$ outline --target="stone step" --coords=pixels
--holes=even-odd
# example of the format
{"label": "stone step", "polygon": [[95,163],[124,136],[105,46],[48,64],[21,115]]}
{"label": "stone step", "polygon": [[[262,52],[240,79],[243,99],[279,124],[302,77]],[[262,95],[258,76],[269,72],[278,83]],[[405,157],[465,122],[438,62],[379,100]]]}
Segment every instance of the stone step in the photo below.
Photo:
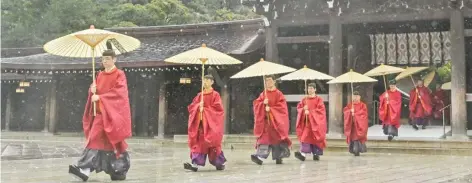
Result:
{"label": "stone step", "polygon": [[[420,154],[424,153],[427,154],[456,155],[472,155],[472,141],[458,141],[442,139],[430,139],[420,140],[416,139],[408,140],[404,139],[389,141],[385,139],[371,139],[366,142],[367,147],[371,152],[382,153],[397,153]],[[225,135],[223,141],[223,145],[227,148],[231,147],[241,149],[253,148],[256,140],[255,137],[248,135]],[[344,138],[327,138],[327,151],[347,151],[348,146]],[[187,135],[174,135],[174,143],[180,144],[178,143],[187,144]],[[297,136],[290,136],[293,143],[293,148],[298,150],[299,144]]]}

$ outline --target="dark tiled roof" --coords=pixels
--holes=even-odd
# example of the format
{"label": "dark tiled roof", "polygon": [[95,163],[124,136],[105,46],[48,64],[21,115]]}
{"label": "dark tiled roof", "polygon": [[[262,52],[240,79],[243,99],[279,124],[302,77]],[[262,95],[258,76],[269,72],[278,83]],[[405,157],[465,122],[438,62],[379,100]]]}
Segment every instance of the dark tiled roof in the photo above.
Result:
{"label": "dark tiled roof", "polygon": [[[195,31],[194,35],[188,33],[182,34],[175,33],[173,34],[161,34],[157,36],[146,35],[137,37],[141,42],[141,47],[134,51],[118,57],[118,61],[121,67],[143,67],[162,66],[167,65],[163,60],[174,55],[187,50],[199,47],[204,43],[209,47],[225,53],[230,53],[237,50],[234,54],[241,54],[250,50],[244,50],[249,49],[253,50],[255,46],[264,46],[259,42],[253,44],[254,40],[259,40],[263,35],[258,28],[246,28],[241,27],[240,29],[214,30],[202,32]],[[78,69],[91,68],[91,58],[74,58],[62,57],[44,53],[29,56],[8,58],[2,58],[1,62],[2,68],[13,69]],[[179,30],[180,28],[177,26],[172,28]],[[252,42],[249,46],[247,42]]]}

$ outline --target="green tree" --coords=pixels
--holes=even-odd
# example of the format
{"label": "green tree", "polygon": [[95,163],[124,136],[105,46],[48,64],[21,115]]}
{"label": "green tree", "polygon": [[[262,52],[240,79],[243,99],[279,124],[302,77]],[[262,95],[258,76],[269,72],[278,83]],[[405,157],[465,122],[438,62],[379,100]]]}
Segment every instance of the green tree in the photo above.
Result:
{"label": "green tree", "polygon": [[68,0],[2,0],[2,17],[1,34],[2,47],[21,47],[40,46],[53,39],[76,31],[86,29],[93,24],[96,28],[115,27],[147,26],[166,25],[170,25],[219,21],[238,20],[259,17],[250,8],[242,6],[235,0],[228,1],[214,0],[199,0],[183,1],[179,0]]}
{"label": "green tree", "polygon": [[437,72],[441,83],[451,82],[451,74],[452,68],[451,61],[448,61],[447,63],[442,66],[438,68],[437,67]]}

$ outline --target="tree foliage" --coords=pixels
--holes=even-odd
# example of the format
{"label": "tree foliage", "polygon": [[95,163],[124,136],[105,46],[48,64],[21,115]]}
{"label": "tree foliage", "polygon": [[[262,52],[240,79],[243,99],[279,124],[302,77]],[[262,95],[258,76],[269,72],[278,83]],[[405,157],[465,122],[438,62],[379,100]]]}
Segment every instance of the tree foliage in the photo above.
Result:
{"label": "tree foliage", "polygon": [[441,83],[451,82],[451,74],[452,68],[451,61],[448,61],[447,63],[442,66],[438,68],[437,67],[437,72]]}
{"label": "tree foliage", "polygon": [[2,32],[2,47],[18,47],[41,46],[46,42],[57,37],[88,28],[92,23],[96,28],[170,25],[219,21],[225,21],[247,19],[254,18],[259,16],[252,12],[250,8],[240,5],[239,1],[229,0],[224,1],[220,0],[2,0],[2,24],[1,28]]}

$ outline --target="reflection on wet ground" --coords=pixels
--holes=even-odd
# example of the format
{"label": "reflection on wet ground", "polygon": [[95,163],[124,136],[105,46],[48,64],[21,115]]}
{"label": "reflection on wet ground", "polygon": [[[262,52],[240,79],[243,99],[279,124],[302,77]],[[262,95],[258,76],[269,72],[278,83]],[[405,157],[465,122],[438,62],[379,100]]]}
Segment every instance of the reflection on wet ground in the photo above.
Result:
{"label": "reflection on wet ground", "polygon": [[[214,167],[208,165],[197,172],[184,171],[182,164],[190,159],[188,149],[180,146],[166,145],[157,145],[157,143],[131,143],[130,148],[132,159],[132,166],[125,182],[177,182],[181,183],[188,182],[284,182],[331,182],[335,183],[346,182],[403,182],[467,182],[472,176],[472,157],[453,156],[417,155],[393,154],[378,154],[368,153],[355,157],[347,153],[340,153],[328,152],[317,162],[311,160],[300,162],[292,156],[284,161],[283,165],[277,165],[271,160],[266,160],[262,166],[252,163],[249,155],[254,152],[250,150],[236,150],[224,149],[228,160],[225,171],[216,171]],[[80,142],[54,141],[56,142],[38,141],[40,142],[2,140],[1,182],[15,183],[34,182],[48,183],[75,182],[67,173],[68,165],[76,161],[76,157],[82,148]],[[91,175],[89,182],[111,182],[108,176],[103,173]]]}

